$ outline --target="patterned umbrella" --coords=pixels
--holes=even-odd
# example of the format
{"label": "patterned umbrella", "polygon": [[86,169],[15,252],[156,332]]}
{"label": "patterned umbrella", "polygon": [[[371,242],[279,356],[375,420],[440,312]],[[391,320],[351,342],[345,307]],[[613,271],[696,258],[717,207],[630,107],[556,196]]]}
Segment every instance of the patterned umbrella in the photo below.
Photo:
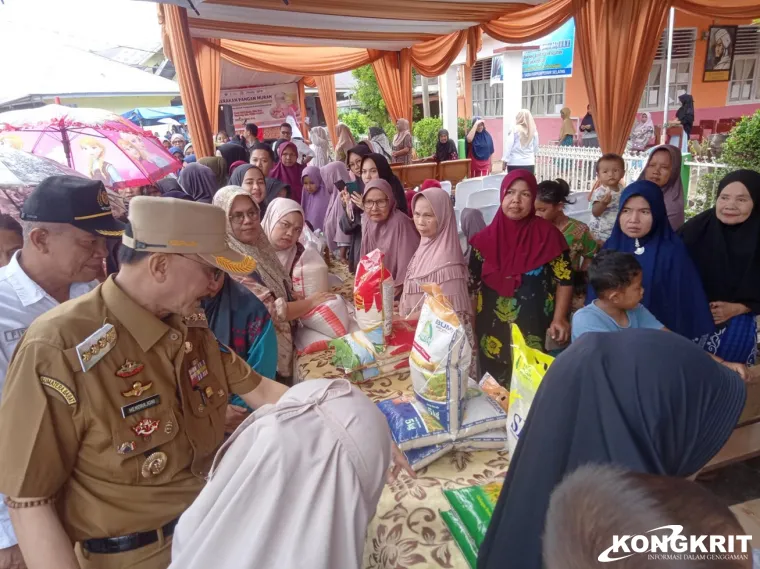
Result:
{"label": "patterned umbrella", "polygon": [[[58,175],[71,175],[85,177],[80,173],[60,164],[56,161],[11,148],[0,146],[0,213],[9,214],[18,220],[25,200],[36,185],[49,176]],[[109,199],[115,212],[123,212],[125,208],[123,201],[116,193],[109,191]]]}
{"label": "patterned umbrella", "polygon": [[58,105],[47,105],[39,108],[13,111],[0,114],[0,145],[26,151],[36,155],[50,158],[79,172],[90,178],[100,180],[108,187],[117,190],[122,188],[149,185],[180,169],[182,165],[169,154],[152,134],[142,130],[118,115],[101,109],[71,108]]}

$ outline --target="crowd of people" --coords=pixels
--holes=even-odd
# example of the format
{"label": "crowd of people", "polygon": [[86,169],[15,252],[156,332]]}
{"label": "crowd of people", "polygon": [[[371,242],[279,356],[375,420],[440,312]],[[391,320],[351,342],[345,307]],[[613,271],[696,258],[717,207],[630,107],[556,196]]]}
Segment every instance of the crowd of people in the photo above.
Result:
{"label": "crowd of people", "polygon": [[[724,176],[713,208],[685,222],[678,147],[654,147],[639,180],[625,186],[625,164],[619,155],[605,154],[596,164],[597,186],[589,198],[593,222],[588,226],[563,212],[572,197],[564,179],[537,181],[533,173],[538,136],[531,113],[522,110],[505,150],[499,212],[487,225],[480,211],[464,208],[458,225],[451,197],[435,179],[407,191],[390,166],[411,160],[410,126],[401,118],[392,140],[377,126],[359,143],[342,124],[333,154],[324,131],[311,129],[311,148],[291,121],[283,124],[276,144],[261,143],[256,125],[247,125],[244,138],[217,137],[216,156],[195,159],[185,138],[167,141],[185,157],[179,176],[127,194],[124,216],[111,211],[101,182],[63,176],[45,179],[24,204],[21,223],[0,216],[0,388],[0,453],[8,465],[0,475],[0,491],[6,493],[0,567],[167,567],[185,567],[232,566],[242,557],[257,559],[262,567],[299,567],[299,555],[309,555],[309,567],[359,567],[366,529],[389,471],[392,478],[408,468],[377,409],[343,381],[296,382],[294,336],[299,319],[334,296],[325,292],[302,298],[294,289],[293,270],[304,251],[301,236],[306,229],[323,234],[331,257],[354,271],[361,257],[380,248],[394,281],[397,317],[414,319],[421,310],[426,282],[438,284],[460,318],[473,351],[471,378],[489,373],[508,390],[512,377],[511,324],[518,326],[530,347],[559,357],[545,377],[523,431],[480,555],[479,568],[501,567],[508,557],[521,568],[564,567],[566,557],[587,555],[581,545],[592,538],[566,522],[586,477],[562,479],[589,462],[626,469],[590,471],[587,477],[656,494],[657,477],[631,478],[630,472],[681,478],[695,474],[724,445],[742,409],[748,370],[757,357],[756,315],[760,313],[760,173],[742,169]],[[473,175],[489,172],[494,141],[479,118],[466,136]],[[433,160],[457,159],[457,150],[442,129]],[[584,135],[594,133],[591,115],[580,124]],[[725,512],[707,499],[706,510],[725,518]],[[257,520],[241,523],[253,506]],[[671,491],[694,492],[685,482]]]}

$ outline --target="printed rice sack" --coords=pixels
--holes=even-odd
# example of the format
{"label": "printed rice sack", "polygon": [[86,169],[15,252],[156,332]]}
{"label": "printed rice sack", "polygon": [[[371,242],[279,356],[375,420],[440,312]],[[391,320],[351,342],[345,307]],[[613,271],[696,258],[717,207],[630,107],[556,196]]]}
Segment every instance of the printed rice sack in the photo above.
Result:
{"label": "printed rice sack", "polygon": [[425,409],[421,403],[407,396],[404,395],[377,403],[379,409],[385,416],[388,422],[393,439],[402,451],[430,446],[437,443],[450,442],[451,438],[449,433],[439,421]]}
{"label": "printed rice sack", "polygon": [[[503,429],[508,414],[493,400],[478,388],[469,388],[468,397],[465,403],[460,427],[456,434],[456,440],[464,439],[468,437],[496,429],[500,429],[504,437],[503,443],[506,443],[506,434]],[[471,392],[475,395],[470,397]]]}
{"label": "printed rice sack", "polygon": [[305,246],[305,250],[293,267],[292,277],[293,287],[294,291],[306,299],[313,294],[319,292],[326,292],[329,290],[328,273],[328,267],[315,244],[310,243]]}
{"label": "printed rice sack", "polygon": [[477,565],[478,549],[473,539],[470,535],[464,523],[455,511],[452,510],[448,511],[439,511],[441,517],[455,541],[456,545],[463,555],[470,569],[476,569]]}
{"label": "printed rice sack", "polygon": [[521,332],[517,326],[513,324],[511,325],[513,370],[512,374],[507,425],[507,431],[509,436],[508,449],[511,457],[514,453],[523,426],[538,388],[547,370],[555,358],[527,345]]}
{"label": "printed rice sack", "polygon": [[451,443],[434,445],[426,447],[404,451],[404,454],[413,470],[417,471],[427,466],[442,456],[451,451],[453,447]]}
{"label": "printed rice sack", "polygon": [[349,318],[349,312],[344,299],[339,296],[335,297],[317,306],[300,319],[301,324],[305,327],[324,334],[330,338],[337,338],[348,334]]}
{"label": "printed rice sack", "polygon": [[356,319],[360,328],[373,343],[377,352],[382,352],[385,348],[385,339],[392,334],[394,294],[394,282],[391,274],[384,266],[385,253],[377,249],[362,257],[357,267],[354,288],[354,303],[356,311]]}
{"label": "printed rice sack", "polygon": [[503,482],[494,482],[480,486],[474,486],[452,490],[444,490],[444,495],[463,523],[478,549],[482,544],[496,504],[502,489]]}
{"label": "printed rice sack", "polygon": [[436,284],[423,285],[426,295],[418,323],[410,357],[411,378],[416,396],[430,414],[438,420],[446,431],[454,434],[458,431],[462,414],[464,397],[466,393],[471,356],[471,348],[462,325],[451,304]]}
{"label": "printed rice sack", "polygon": [[[392,322],[392,332],[386,339],[386,343],[383,351],[378,351],[376,346],[364,332],[355,332],[329,342],[327,346],[334,350],[331,364],[343,372],[350,373],[373,367],[383,367],[389,364],[397,365],[406,359],[405,364],[396,367],[402,369],[408,367],[408,360],[414,337],[414,332],[416,328],[416,321],[397,320]],[[368,374],[366,381],[377,375]]]}

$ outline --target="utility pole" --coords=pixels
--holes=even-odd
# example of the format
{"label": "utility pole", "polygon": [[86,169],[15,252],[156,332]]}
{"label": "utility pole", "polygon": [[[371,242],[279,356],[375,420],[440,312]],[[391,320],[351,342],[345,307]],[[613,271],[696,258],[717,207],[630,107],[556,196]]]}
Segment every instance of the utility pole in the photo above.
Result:
{"label": "utility pole", "polygon": [[427,76],[421,76],[422,95],[423,115],[424,118],[430,118],[430,108],[429,85]]}

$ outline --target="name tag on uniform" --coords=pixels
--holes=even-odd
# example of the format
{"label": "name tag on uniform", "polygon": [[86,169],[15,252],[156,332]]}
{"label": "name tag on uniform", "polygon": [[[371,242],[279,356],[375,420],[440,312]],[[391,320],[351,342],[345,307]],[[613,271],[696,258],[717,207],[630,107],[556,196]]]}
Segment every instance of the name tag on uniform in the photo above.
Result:
{"label": "name tag on uniform", "polygon": [[147,410],[160,404],[160,395],[156,395],[131,403],[121,407],[121,411],[123,418],[126,418],[137,413]]}
{"label": "name tag on uniform", "polygon": [[3,332],[4,340],[9,343],[20,340],[27,329],[28,328],[20,328],[12,330],[7,330]]}

